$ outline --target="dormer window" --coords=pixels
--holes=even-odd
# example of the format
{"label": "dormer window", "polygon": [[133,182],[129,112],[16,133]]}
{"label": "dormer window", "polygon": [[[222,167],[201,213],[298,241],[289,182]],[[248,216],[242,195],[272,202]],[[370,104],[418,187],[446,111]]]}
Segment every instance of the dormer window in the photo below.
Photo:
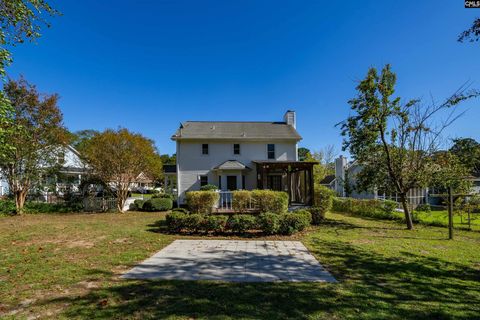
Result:
{"label": "dormer window", "polygon": [[268,144],[267,147],[267,158],[270,159],[275,159],[275,144]]}
{"label": "dormer window", "polygon": [[240,155],[240,144],[234,144],[233,147],[233,151],[234,155]]}
{"label": "dormer window", "polygon": [[209,145],[207,144],[202,144],[202,154],[204,155],[208,155],[209,153]]}

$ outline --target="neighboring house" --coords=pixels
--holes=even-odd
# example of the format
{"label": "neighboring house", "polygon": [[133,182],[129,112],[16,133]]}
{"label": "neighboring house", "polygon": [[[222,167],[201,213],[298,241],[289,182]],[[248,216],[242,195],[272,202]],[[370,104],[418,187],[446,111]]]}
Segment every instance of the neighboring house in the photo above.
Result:
{"label": "neighboring house", "polygon": [[[361,199],[389,199],[397,201],[400,200],[393,190],[388,193],[376,190],[375,189],[367,192],[358,192],[355,187],[356,180],[355,176],[361,171],[362,167],[357,161],[348,162],[346,157],[340,156],[335,160],[335,176],[329,179],[325,178],[322,184],[327,186],[334,190],[339,197],[349,197]],[[408,192],[407,196],[410,203],[416,205],[426,203],[434,205],[439,204],[441,200],[439,197],[431,196],[436,193],[432,188],[414,188]],[[473,184],[471,192],[474,193],[480,193],[480,177],[476,176],[473,176],[468,178]]]}
{"label": "neighboring house", "polygon": [[472,191],[477,194],[480,194],[480,173],[476,173],[478,174],[473,175],[467,179],[473,183]]}
{"label": "neighboring house", "polygon": [[86,175],[88,173],[88,169],[85,163],[82,161],[80,153],[72,146],[68,145],[61,154],[59,158],[59,162],[61,166],[56,178],[56,191],[59,195],[63,195],[66,192],[80,192],[79,187],[83,179]]}
{"label": "neighboring house", "polygon": [[0,177],[0,197],[8,195],[8,185],[7,181]]}
{"label": "neighboring house", "polygon": [[176,153],[177,159],[176,172],[179,203],[183,205],[186,191],[199,190],[202,185],[213,184],[223,191],[239,190],[266,189],[286,191],[289,195],[291,203],[310,205],[313,199],[313,166],[316,162],[308,162],[298,161],[297,148],[297,143],[302,139],[296,129],[296,115],[294,111],[287,111],[282,122],[239,122],[189,121],[182,123],[171,139],[176,142]]}
{"label": "neighboring house", "polygon": [[335,175],[326,175],[324,179],[320,181],[320,185],[324,186],[333,190],[335,190],[335,183],[336,179]]}
{"label": "neighboring house", "polygon": [[155,185],[155,181],[149,177],[143,172],[141,172],[135,179],[132,183],[130,187],[131,190],[136,190],[140,191],[151,190],[153,189]]}
{"label": "neighboring house", "polygon": [[[79,152],[72,146],[66,146],[59,155],[58,162],[61,166],[59,171],[56,177],[46,177],[45,182],[47,183],[52,180],[55,187],[55,191],[57,194],[62,195],[67,192],[77,192],[83,178],[87,172],[87,168],[81,159]],[[4,177],[0,177],[0,195],[7,195],[9,192],[8,183]]]}

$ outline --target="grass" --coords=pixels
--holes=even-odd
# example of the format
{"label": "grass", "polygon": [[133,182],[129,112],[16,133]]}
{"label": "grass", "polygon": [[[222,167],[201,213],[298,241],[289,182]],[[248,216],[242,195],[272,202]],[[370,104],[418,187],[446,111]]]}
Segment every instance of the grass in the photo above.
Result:
{"label": "grass", "polygon": [[2,311],[5,318],[20,318],[37,315],[43,318],[85,319],[127,318],[136,319],[204,319],[307,319],[478,319],[480,314],[480,232],[456,231],[454,241],[447,240],[447,229],[418,225],[414,231],[406,231],[402,224],[331,213],[324,224],[298,236],[320,261],[340,282],[335,284],[303,283],[254,283],[236,284],[202,281],[197,282],[169,281],[129,281],[118,279],[121,273],[171,242],[175,237],[159,232],[164,215],[156,213],[129,213],[123,214],[37,215],[0,218],[0,318]]}
{"label": "grass", "polygon": [[131,197],[140,198],[146,199],[146,200],[151,198],[154,195],[152,194],[145,194],[137,193],[133,193],[132,192]]}
{"label": "grass", "polygon": [[[433,210],[430,212],[417,212],[416,215],[417,218],[424,223],[439,226],[448,226],[448,212],[445,210]],[[469,229],[468,220],[468,215],[466,212],[455,210],[454,213],[453,218],[454,228]],[[473,230],[480,231],[480,213],[471,213],[471,229]]]}

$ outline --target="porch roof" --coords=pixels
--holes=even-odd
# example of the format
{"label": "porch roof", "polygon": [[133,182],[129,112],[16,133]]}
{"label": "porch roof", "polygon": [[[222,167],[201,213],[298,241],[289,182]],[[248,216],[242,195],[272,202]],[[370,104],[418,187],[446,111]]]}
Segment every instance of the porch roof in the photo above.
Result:
{"label": "porch roof", "polygon": [[228,160],[215,167],[214,170],[250,170],[250,168],[242,163],[236,160]]}
{"label": "porch roof", "polygon": [[268,168],[285,168],[289,166],[300,169],[303,168],[310,168],[317,164],[319,164],[319,162],[315,161],[292,161],[294,160],[286,161],[273,161],[259,160],[255,160],[251,162],[255,163],[258,167],[258,165]]}

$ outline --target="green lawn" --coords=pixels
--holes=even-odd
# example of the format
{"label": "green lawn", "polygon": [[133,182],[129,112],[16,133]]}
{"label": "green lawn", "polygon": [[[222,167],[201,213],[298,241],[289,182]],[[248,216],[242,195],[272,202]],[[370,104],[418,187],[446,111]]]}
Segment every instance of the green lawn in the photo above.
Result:
{"label": "green lawn", "polygon": [[[448,226],[448,212],[445,210],[433,210],[430,212],[417,212],[417,218],[424,222],[429,224],[433,224],[439,226]],[[469,229],[468,220],[468,213],[457,210],[454,210],[453,220],[455,228]],[[480,213],[470,213],[471,223],[470,229],[480,231]]]}
{"label": "green lawn", "polygon": [[154,195],[152,194],[146,194],[136,193],[132,193],[131,196],[132,197],[138,198],[149,199]]}
{"label": "green lawn", "polygon": [[335,284],[303,283],[275,283],[235,284],[203,281],[197,282],[169,281],[129,281],[118,279],[121,273],[165,246],[173,240],[173,236],[162,234],[158,227],[165,215],[156,213],[129,213],[121,214],[36,215],[0,218],[0,318],[24,318],[39,314],[41,318],[88,319],[123,318],[146,319],[199,319],[285,319],[478,319],[480,315],[480,233],[458,230],[454,241],[446,240],[447,232],[445,228],[419,226],[413,231],[404,230],[403,225],[394,222],[365,219],[338,214],[329,214],[327,223],[295,237],[303,241],[324,266],[340,281]]}

